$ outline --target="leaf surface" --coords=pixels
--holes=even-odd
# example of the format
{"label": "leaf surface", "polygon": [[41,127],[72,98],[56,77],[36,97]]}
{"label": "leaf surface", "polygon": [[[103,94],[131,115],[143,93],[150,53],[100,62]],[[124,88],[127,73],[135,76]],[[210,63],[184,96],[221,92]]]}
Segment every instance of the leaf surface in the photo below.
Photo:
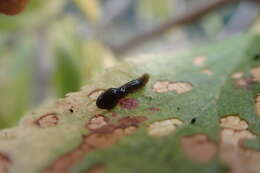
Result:
{"label": "leaf surface", "polygon": [[[259,125],[259,118],[257,114],[255,100],[260,88],[257,78],[251,71],[259,66],[260,60],[255,59],[253,55],[257,52],[257,47],[260,43],[258,37],[241,34],[224,41],[177,55],[166,54],[141,56],[123,63],[111,69],[78,92],[68,94],[66,98],[58,100],[54,103],[44,105],[21,120],[18,126],[10,129],[3,130],[0,135],[0,153],[11,160],[6,167],[12,172],[28,173],[41,171],[50,172],[67,172],[100,171],[113,173],[118,172],[178,172],[225,172],[229,169],[234,171],[238,170],[256,172],[260,170],[256,163],[260,157],[260,153],[257,151],[259,142],[256,136],[260,132]],[[150,79],[146,86],[129,95],[124,99],[112,110],[100,110],[95,105],[95,100],[99,93],[105,89],[119,86],[142,75],[144,73],[149,73]],[[248,158],[245,151],[253,157]],[[244,144],[246,139],[251,139]]]}

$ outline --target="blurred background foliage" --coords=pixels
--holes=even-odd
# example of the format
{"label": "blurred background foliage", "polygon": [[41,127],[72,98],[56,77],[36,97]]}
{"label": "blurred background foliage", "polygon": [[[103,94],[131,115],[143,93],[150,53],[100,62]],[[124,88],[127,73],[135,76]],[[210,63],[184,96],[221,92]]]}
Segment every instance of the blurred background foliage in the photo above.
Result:
{"label": "blurred background foliage", "polygon": [[0,129],[12,126],[18,121],[25,112],[48,100],[64,97],[66,93],[78,90],[106,68],[111,67],[126,56],[133,56],[143,54],[163,53],[168,52],[173,53],[206,43],[217,41],[235,33],[252,29],[259,30],[258,4],[252,1],[241,1],[228,5],[223,8],[215,10],[200,20],[181,28],[178,27],[152,41],[127,52],[123,55],[117,53],[113,46],[122,44],[138,33],[148,30],[171,18],[188,14],[192,9],[196,9],[213,0],[99,0],[30,0],[26,10],[17,16],[11,16],[0,15],[0,94]]}

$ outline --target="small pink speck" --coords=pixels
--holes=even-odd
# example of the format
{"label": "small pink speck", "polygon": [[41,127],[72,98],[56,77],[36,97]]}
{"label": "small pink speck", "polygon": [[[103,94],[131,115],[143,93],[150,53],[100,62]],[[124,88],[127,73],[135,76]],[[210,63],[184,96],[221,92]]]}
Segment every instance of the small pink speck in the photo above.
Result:
{"label": "small pink speck", "polygon": [[113,112],[111,113],[112,117],[117,117],[117,113]]}
{"label": "small pink speck", "polygon": [[150,107],[149,110],[152,111],[161,111],[161,109],[157,107]]}
{"label": "small pink speck", "polygon": [[128,109],[134,109],[138,107],[139,105],[139,104],[138,100],[131,98],[124,98],[119,100],[119,106],[120,104],[121,108]]}

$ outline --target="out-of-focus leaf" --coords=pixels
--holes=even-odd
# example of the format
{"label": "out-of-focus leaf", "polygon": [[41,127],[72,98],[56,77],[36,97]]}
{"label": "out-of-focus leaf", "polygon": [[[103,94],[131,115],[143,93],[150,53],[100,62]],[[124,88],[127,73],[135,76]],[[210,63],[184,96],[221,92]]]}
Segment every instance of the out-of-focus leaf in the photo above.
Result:
{"label": "out-of-focus leaf", "polygon": [[103,69],[106,67],[112,66],[115,62],[113,57],[107,49],[99,42],[95,40],[88,40],[87,42],[86,40],[83,46],[83,52],[84,60],[83,58],[84,66],[84,75],[87,80],[95,78],[96,75],[101,72],[105,70]]}
{"label": "out-of-focus leaf", "polygon": [[260,18],[258,17],[252,27],[251,30],[256,33],[260,33]]}
{"label": "out-of-focus leaf", "polygon": [[73,56],[67,51],[63,49],[57,49],[55,55],[56,59],[54,76],[55,82],[57,89],[57,93],[59,97],[63,97],[69,92],[77,91],[80,88],[81,84],[80,72],[77,65],[75,63],[71,57]]}
{"label": "out-of-focus leaf", "polygon": [[82,39],[77,32],[77,20],[71,16],[66,16],[61,20],[57,21],[50,30],[51,30],[51,38],[53,39],[54,57],[55,64],[54,69],[54,80],[57,93],[58,97],[63,97],[66,93],[78,90],[82,83],[83,70],[82,69],[83,65],[82,64]]}
{"label": "out-of-focus leaf", "polygon": [[0,3],[0,13],[3,13],[7,15],[15,15],[21,12],[25,7],[27,3],[27,0],[1,0]]}
{"label": "out-of-focus leaf", "polygon": [[95,40],[88,39],[81,35],[82,33],[77,32],[77,22],[74,18],[67,16],[61,21],[57,22],[54,26],[52,30],[52,37],[55,45],[54,47],[65,49],[70,55],[73,60],[77,65],[80,73],[84,82],[90,81],[96,74],[104,70],[104,67],[112,66],[115,62],[114,58],[105,46],[101,43]]}
{"label": "out-of-focus leaf", "polygon": [[[216,34],[220,32],[223,27],[222,18],[223,17],[218,15],[214,13],[213,14],[206,16],[201,23],[202,27],[203,27],[206,34],[209,39],[217,37],[216,36]],[[196,34],[195,32],[194,34]]]}
{"label": "out-of-focus leaf", "polygon": [[64,5],[67,1],[68,0],[30,0],[27,7],[26,8],[22,13],[16,16],[10,16],[0,15],[0,22],[1,20],[0,26],[0,30],[19,30],[17,31],[26,30],[28,31],[42,24],[45,24],[49,22],[54,19],[57,14],[62,10]]}
{"label": "out-of-focus leaf", "polygon": [[[35,110],[33,114],[27,114],[18,126],[0,133],[0,151],[4,151],[4,154],[13,159],[10,168],[10,172],[32,173],[37,172],[85,172],[97,167],[109,173],[157,172],[198,173],[227,173],[225,163],[232,171],[242,167],[246,172],[259,173],[260,151],[253,151],[249,148],[245,150],[239,145],[244,139],[253,138],[260,133],[259,122],[260,118],[256,113],[254,98],[260,89],[259,75],[256,82],[248,81],[252,69],[259,68],[260,60],[251,57],[258,49],[252,49],[252,45],[259,45],[259,37],[255,40],[250,36],[242,34],[227,40],[204,47],[195,49],[176,56],[170,55],[155,55],[139,57],[135,62],[123,63],[104,74],[78,92],[70,94],[65,98]],[[119,86],[142,75],[144,73],[150,73],[150,79],[144,87],[128,95],[126,100],[132,100],[124,104],[122,100],[113,110],[101,110],[96,107],[95,100],[100,89]],[[260,143],[255,141],[251,145],[257,148]],[[242,161],[237,157],[242,156]],[[256,157],[250,158],[251,154]],[[25,153],[29,157],[24,157]],[[39,156],[32,159],[35,155]]]}
{"label": "out-of-focus leaf", "polygon": [[9,53],[6,52],[5,58],[10,59],[8,70],[6,73],[6,78],[4,86],[1,90],[0,107],[1,110],[0,125],[1,128],[10,126],[16,124],[17,120],[21,118],[21,113],[24,113],[29,107],[31,103],[32,99],[31,95],[33,90],[32,81],[32,76],[33,72],[31,67],[33,66],[33,57],[32,55],[33,45],[31,41],[24,41],[23,44],[19,44],[15,47],[9,50],[8,49]]}
{"label": "out-of-focus leaf", "polygon": [[99,0],[74,0],[77,5],[84,13],[90,20],[91,21],[96,22],[100,20],[101,14],[101,8]]}
{"label": "out-of-focus leaf", "polygon": [[156,18],[163,19],[167,17],[172,9],[171,10],[170,3],[172,3],[172,1],[168,0],[159,0],[161,1],[155,0],[143,0],[139,1],[139,15],[146,18],[151,19]]}

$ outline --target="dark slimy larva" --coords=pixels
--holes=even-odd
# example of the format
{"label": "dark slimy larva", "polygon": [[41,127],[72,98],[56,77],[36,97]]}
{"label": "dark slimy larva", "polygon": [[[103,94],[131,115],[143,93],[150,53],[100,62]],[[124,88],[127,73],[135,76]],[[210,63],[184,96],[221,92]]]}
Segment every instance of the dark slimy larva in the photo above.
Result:
{"label": "dark slimy larva", "polygon": [[255,60],[259,60],[260,58],[260,53],[258,53],[254,55],[253,59]]}
{"label": "dark slimy larva", "polygon": [[105,109],[111,109],[115,107],[120,99],[124,97],[128,94],[144,86],[145,86],[149,79],[149,75],[145,73],[141,77],[131,81],[125,84],[118,88],[111,88],[107,90],[100,95],[99,96],[96,101],[96,105],[98,108]]}
{"label": "dark slimy larva", "polygon": [[192,118],[190,122],[191,124],[195,124],[196,120],[196,118]]}

